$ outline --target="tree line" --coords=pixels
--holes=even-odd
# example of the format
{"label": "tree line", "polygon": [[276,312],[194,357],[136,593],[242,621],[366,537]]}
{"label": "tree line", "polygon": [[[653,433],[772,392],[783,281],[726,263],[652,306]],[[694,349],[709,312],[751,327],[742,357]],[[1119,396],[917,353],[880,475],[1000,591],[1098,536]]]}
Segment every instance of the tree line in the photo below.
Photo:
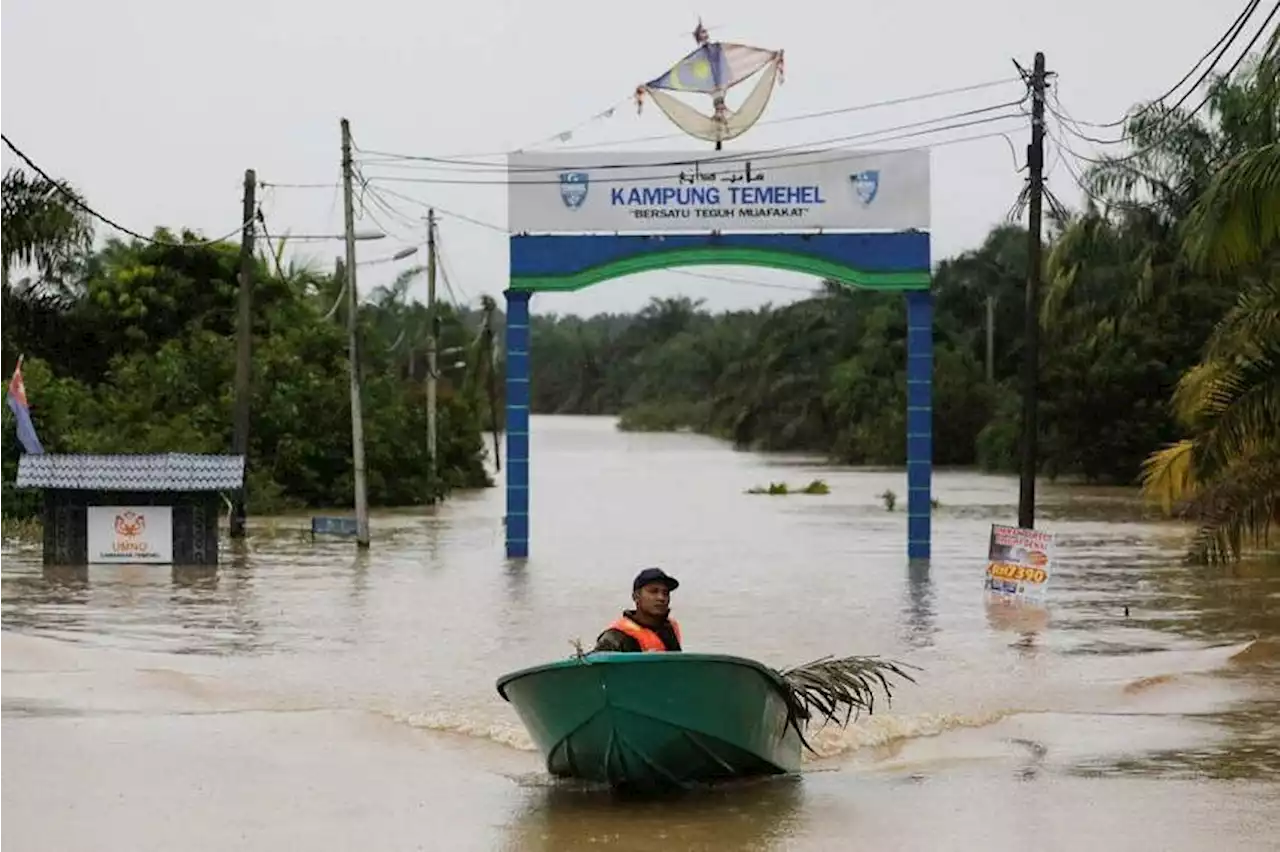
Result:
{"label": "tree line", "polygon": [[[1131,111],[1122,142],[1079,175],[1086,203],[1074,212],[1052,197],[1044,255],[1045,296],[1041,307],[1040,420],[1041,473],[1141,486],[1170,512],[1198,523],[1191,555],[1204,560],[1239,554],[1243,546],[1263,544],[1280,511],[1280,295],[1277,232],[1280,228],[1280,61],[1274,34],[1267,50],[1232,78],[1213,81],[1207,108],[1197,115],[1151,102]],[[690,299],[656,299],[636,314],[533,317],[531,403],[539,413],[618,414],[623,430],[687,429],[720,436],[743,448],[816,451],[853,464],[901,464],[905,457],[905,301],[900,294],[861,291],[828,280],[813,297],[779,307],[711,313]],[[1013,471],[1019,451],[1028,237],[1024,228],[1002,223],[978,247],[941,262],[935,270],[934,463]],[[1061,116],[1060,143],[1088,133]],[[989,364],[986,327],[989,306],[993,312],[994,352]]]}
{"label": "tree line", "polygon": [[[239,257],[237,243],[206,243],[197,234],[157,229],[150,240],[111,238],[94,248],[94,223],[74,187],[12,168],[3,178],[3,362],[7,381],[20,354],[34,424],[47,453],[230,452],[231,442]],[[346,291],[339,274],[283,262],[283,242],[253,259],[252,392],[247,483],[250,514],[293,508],[348,506],[353,498]],[[492,298],[478,312],[440,304],[440,333],[438,475],[432,476],[426,436],[427,308],[407,295],[420,267],[405,270],[392,285],[371,290],[359,305],[359,365],[362,381],[369,500],[372,505],[425,504],[441,499],[453,489],[490,486],[485,429],[497,428],[492,324]],[[28,517],[38,510],[38,495],[13,489],[19,455],[13,415],[4,407],[3,510],[6,517]]]}
{"label": "tree line", "polygon": [[[1044,254],[1040,376],[1042,473],[1140,485],[1169,512],[1198,524],[1191,555],[1214,560],[1265,542],[1280,514],[1280,248],[1280,51],[1274,34],[1265,50],[1232,78],[1213,81],[1207,108],[1195,115],[1157,102],[1134,108],[1117,145],[1079,176],[1087,202],[1077,211],[1052,198]],[[230,447],[238,246],[160,229],[149,240],[110,239],[95,249],[93,224],[71,186],[11,169],[3,178],[3,365],[7,376],[20,353],[37,430],[49,452],[225,452]],[[624,429],[694,429],[754,449],[819,451],[848,464],[901,464],[905,456],[905,304],[899,294],[861,291],[827,280],[813,297],[783,306],[712,314],[688,299],[656,300],[638,314],[533,317],[531,399],[535,413],[619,414]],[[441,307],[441,380],[439,477],[431,477],[425,437],[426,307],[407,298],[412,268],[391,286],[371,292],[359,309],[370,503],[376,505],[430,503],[455,488],[491,485],[484,463],[490,432],[501,428],[502,316],[490,299],[479,312]],[[251,513],[290,507],[349,506],[352,476],[345,303],[338,275],[284,262],[280,246],[254,261],[253,392],[248,481]],[[1029,253],[1024,229],[1002,223],[978,247],[941,262],[935,270],[934,454],[937,465],[1012,471],[1018,458],[1024,295]],[[9,409],[4,409],[4,515],[33,513],[33,495],[11,491],[19,450]],[[1087,133],[1059,114],[1058,143]],[[987,360],[987,310],[993,314],[993,356]]]}

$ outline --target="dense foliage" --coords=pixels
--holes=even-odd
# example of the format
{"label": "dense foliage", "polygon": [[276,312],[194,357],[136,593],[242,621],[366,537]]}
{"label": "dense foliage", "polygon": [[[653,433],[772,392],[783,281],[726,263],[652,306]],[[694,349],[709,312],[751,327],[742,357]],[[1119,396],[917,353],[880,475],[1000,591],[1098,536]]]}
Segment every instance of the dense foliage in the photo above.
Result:
{"label": "dense foliage", "polygon": [[[1054,199],[1045,248],[1045,297],[1041,311],[1041,460],[1043,473],[1146,486],[1170,510],[1198,520],[1197,556],[1238,553],[1245,536],[1262,542],[1280,507],[1277,425],[1280,421],[1276,236],[1280,226],[1280,126],[1275,37],[1264,55],[1232,79],[1215,81],[1207,108],[1195,116],[1154,104],[1135,110],[1113,155],[1098,158],[1081,177],[1086,206],[1072,213]],[[905,456],[905,301],[900,295],[851,290],[829,280],[815,297],[784,306],[712,315],[688,299],[656,300],[636,315],[546,316],[533,319],[533,404],[535,412],[619,413],[622,429],[692,429],[722,436],[746,448],[818,451],[851,463],[900,464]],[[940,263],[935,271],[935,463],[1012,470],[1019,451],[1024,293],[1028,270],[1028,236],[1020,227],[1001,225],[978,248]],[[1087,133],[1055,110],[1057,142],[1078,145]],[[994,307],[994,354],[987,379],[987,299]]]}
{"label": "dense foliage", "polygon": [[[228,452],[231,442],[239,247],[233,244],[206,244],[194,235],[156,231],[155,242],[110,240],[97,250],[89,250],[90,222],[53,186],[14,170],[4,176],[4,215],[3,364],[11,372],[20,353],[34,422],[46,452]],[[336,276],[282,265],[279,253],[254,259],[252,397],[248,489],[251,514],[294,506],[346,506],[352,499],[350,398],[344,288]],[[489,350],[477,347],[480,317],[441,307],[440,474],[430,475],[425,400],[427,309],[404,298],[415,269],[407,271],[394,286],[370,292],[361,307],[361,365],[369,499],[372,505],[427,503],[455,488],[491,485],[483,464],[489,415]],[[33,512],[35,496],[11,490],[21,447],[14,438],[13,414],[5,407],[4,512],[9,517]],[[30,275],[10,282],[10,266],[30,271]]]}

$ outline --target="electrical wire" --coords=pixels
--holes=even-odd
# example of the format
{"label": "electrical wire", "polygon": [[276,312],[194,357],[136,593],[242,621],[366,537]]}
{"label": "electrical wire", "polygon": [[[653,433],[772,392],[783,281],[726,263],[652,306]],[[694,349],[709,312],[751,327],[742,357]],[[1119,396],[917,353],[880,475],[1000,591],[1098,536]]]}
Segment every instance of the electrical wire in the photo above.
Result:
{"label": "electrical wire", "polygon": [[[1145,146],[1124,156],[1099,159],[1082,155],[1068,148],[1071,153],[1079,160],[1097,165],[1118,165],[1141,157],[1162,145],[1192,122],[1200,111],[1212,100],[1214,93],[1210,90],[1196,107],[1183,115],[1169,132]],[[1280,10],[1280,1],[1278,1],[1244,50],[1222,76],[1225,80],[1230,78],[1248,55],[1261,36],[1265,33],[1271,20]],[[1059,144],[1065,144],[1059,139]]]}
{"label": "electrical wire", "polygon": [[[827,153],[814,148],[925,127],[939,122],[980,115],[1025,104],[1030,95],[1025,92],[1021,98],[908,123],[852,134],[752,151],[748,153],[717,153],[702,157],[656,161],[618,162],[579,165],[561,164],[554,166],[510,166],[471,160],[442,160],[427,157],[409,158],[403,165],[422,163],[418,168],[433,168],[467,173],[542,174],[576,170],[603,171],[642,168],[700,166],[749,158],[753,161],[775,159],[806,153]],[[904,136],[920,135],[984,122],[980,121],[950,125]],[[986,121],[996,120],[1000,117],[986,119]]]}
{"label": "electrical wire", "polygon": [[[929,149],[960,142],[1003,135],[1002,132],[976,135],[917,146],[869,151],[849,151],[832,156],[795,163],[775,163],[768,166],[773,172],[833,163],[849,163],[890,154]],[[468,178],[412,177],[389,175],[370,175],[367,180],[374,182],[411,183],[482,186],[512,186],[558,185],[559,180],[510,180],[506,179],[480,180]],[[901,140],[951,130],[984,125],[1011,119],[1025,121],[1025,116],[1017,112],[964,122],[959,122],[942,127],[885,137],[874,141],[878,143]],[[604,178],[592,182],[594,184],[623,184],[653,181],[652,175]],[[820,150],[771,155],[775,157],[828,153]],[[746,159],[753,163],[760,159],[754,154],[737,156],[741,159]],[[641,166],[653,167],[659,164],[642,164]]]}
{"label": "electrical wire", "polygon": [[[1147,104],[1131,115],[1127,115],[1114,121],[1102,123],[1080,120],[1075,123],[1085,126],[1101,129],[1120,127],[1145,114],[1160,105],[1186,82],[1214,52],[1223,49],[1197,81],[1179,101],[1174,109],[1181,105],[1203,82],[1229,46],[1223,43],[1229,38],[1233,42],[1255,11],[1261,0],[1248,0],[1244,8],[1222,36],[1199,59],[1186,74],[1167,91]],[[1099,141],[1091,139],[1087,141]]]}
{"label": "electrical wire", "polygon": [[28,166],[51,185],[72,204],[94,218],[130,236],[151,244],[176,248],[209,246],[224,242],[237,234],[241,234],[255,222],[256,214],[223,236],[213,239],[182,242],[175,242],[149,237],[122,225],[89,206],[60,182],[47,173],[9,139],[7,135],[0,134],[0,139]]}
{"label": "electrical wire", "polygon": [[[1222,48],[1192,87],[1172,106],[1167,106],[1158,101],[1150,103],[1128,118],[1120,121],[1131,123],[1156,108],[1157,104],[1164,108],[1164,114],[1157,119],[1157,127],[1163,122],[1176,120],[1177,112],[1191,95],[1199,89],[1243,30],[1249,19],[1257,10],[1260,0],[1251,0],[1230,28],[1220,39],[1213,49]],[[1101,139],[1077,129],[1079,124],[1062,104],[1058,94],[1053,92],[1053,104],[1047,105],[1047,109],[1060,121],[1067,132],[1085,141],[1102,145],[1128,144],[1134,137],[1126,130],[1118,139]],[[1262,27],[1226,76],[1232,73],[1260,36],[1271,16],[1268,16]],[[1200,104],[1201,108],[1209,99],[1210,95]],[[1270,13],[1274,15],[1280,3]],[[1196,67],[1203,61],[1203,57]]]}
{"label": "electrical wire", "polygon": [[[841,115],[987,89],[1022,81],[1020,77],[1007,77],[973,84],[843,107],[834,108],[759,121],[755,126],[767,126]],[[394,160],[462,161],[487,157],[506,157],[514,151],[498,151],[467,155],[450,155],[430,156],[401,154],[383,151],[368,150],[363,153]],[[684,133],[674,132],[605,142],[558,146],[554,151],[588,150],[617,145],[623,145],[688,137]],[[578,127],[583,126],[626,103],[624,101],[582,122]],[[544,142],[564,136],[564,132],[546,138]]]}
{"label": "electrical wire", "polygon": [[[875,144],[929,135],[955,129],[982,125],[1012,119],[1027,121],[1027,114],[1023,111],[912,132],[892,135],[877,139],[870,138],[895,130],[933,123],[953,116],[945,116],[901,126],[878,129],[831,140],[802,143],[773,150],[785,153],[774,153],[773,157],[829,153],[825,150],[803,151],[804,147],[834,141],[864,140]],[[964,136],[917,146],[892,148],[878,151],[854,151],[840,152],[839,156],[790,165],[775,165],[770,168],[790,168],[834,162],[850,162],[887,153],[915,151],[1002,136],[1010,148],[1017,169],[1016,151],[1005,130],[992,133]],[[482,180],[435,177],[408,177],[393,175],[374,174],[365,176],[367,181],[505,186],[514,182],[504,179]],[[277,182],[270,185],[276,188],[305,189],[332,189],[341,183],[302,182],[286,183]],[[1000,107],[1023,106],[1028,98],[1025,94],[1022,99],[980,109],[979,113]],[[622,179],[601,179],[595,183],[620,183],[651,180],[642,176]],[[749,154],[737,154],[736,159],[749,159],[753,161],[771,156],[767,151],[762,158],[753,151]],[[584,167],[591,169],[625,167],[625,164],[604,164],[600,166]],[[533,167],[530,172],[556,171],[560,169]],[[556,184],[558,181],[519,181],[531,184],[543,183]],[[717,158],[684,162],[691,164],[709,162]],[[662,166],[662,163],[643,163],[640,167]],[[507,169],[494,169],[506,175]],[[422,168],[445,168],[438,166],[425,166]],[[573,169],[567,165],[563,169]],[[384,187],[383,192],[391,192]]]}
{"label": "electrical wire", "polygon": [[[433,209],[437,212],[479,228],[510,236],[511,232],[506,227],[443,207],[436,203],[425,201],[381,185],[376,190],[381,193],[418,206],[424,209]],[[936,148],[954,144],[998,138],[1003,138],[1008,143],[1007,133],[1001,132],[993,132],[946,140],[931,145],[912,148],[890,150],[919,150],[925,148]]]}

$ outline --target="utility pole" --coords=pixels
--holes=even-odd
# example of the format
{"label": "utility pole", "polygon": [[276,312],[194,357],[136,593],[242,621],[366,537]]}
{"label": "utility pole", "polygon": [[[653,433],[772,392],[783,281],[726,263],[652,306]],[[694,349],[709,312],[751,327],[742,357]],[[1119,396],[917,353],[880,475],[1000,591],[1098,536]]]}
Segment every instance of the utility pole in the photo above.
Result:
{"label": "utility pole", "polygon": [[994,337],[995,299],[994,295],[987,295],[986,300],[986,380],[989,386],[994,384]]}
{"label": "utility pole", "polygon": [[[486,366],[486,382],[494,449],[495,469],[501,472],[501,459],[497,418],[497,407],[496,374],[493,355],[494,347],[492,321],[496,304],[491,297],[485,296],[482,300],[483,312],[483,325],[481,337]],[[478,365],[480,352],[476,359]]]}
{"label": "utility pole", "polygon": [[436,308],[436,270],[437,266],[435,214],[433,208],[429,208],[427,220],[428,225],[427,298],[429,329],[427,344],[428,365],[427,386],[428,445],[433,486],[437,480],[439,469],[437,458],[438,436],[437,414],[438,360],[438,343],[439,321]]}
{"label": "utility pole", "polygon": [[1021,465],[1018,523],[1021,528],[1034,528],[1036,475],[1038,466],[1038,441],[1039,317],[1042,262],[1041,257],[1041,242],[1044,148],[1044,120],[1046,81],[1045,58],[1043,52],[1037,52],[1029,82],[1032,100],[1031,142],[1026,150],[1029,175],[1029,264],[1025,311],[1025,342],[1022,395],[1023,399]]}
{"label": "utility pole", "polygon": [[356,259],[352,181],[351,135],[348,120],[341,120],[345,239],[346,248],[345,266],[348,310],[347,319],[349,338],[349,362],[356,522],[357,526],[357,547],[369,548],[370,538],[367,500],[358,339],[358,299],[356,289]]}
{"label": "utility pole", "polygon": [[249,443],[251,378],[252,290],[253,255],[255,234],[256,176],[254,169],[246,169],[244,176],[242,219],[242,238],[239,261],[238,315],[236,337],[236,363],[234,383],[235,405],[233,420],[233,454],[244,456],[246,477],[238,492],[233,498],[230,516],[230,537],[236,540],[246,536],[246,496]]}

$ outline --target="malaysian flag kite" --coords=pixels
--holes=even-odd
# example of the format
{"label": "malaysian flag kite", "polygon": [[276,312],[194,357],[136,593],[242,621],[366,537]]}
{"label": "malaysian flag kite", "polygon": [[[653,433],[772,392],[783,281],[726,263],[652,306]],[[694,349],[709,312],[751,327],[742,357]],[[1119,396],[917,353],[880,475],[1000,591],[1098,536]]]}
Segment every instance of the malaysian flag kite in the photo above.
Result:
{"label": "malaysian flag kite", "polygon": [[44,451],[35,430],[28,405],[24,382],[21,370],[22,358],[20,357],[7,389],[7,404],[14,414],[17,422],[17,435],[23,447],[28,454],[42,454]]}
{"label": "malaysian flag kite", "polygon": [[[724,42],[711,42],[706,29],[700,21],[693,34],[698,47],[657,78],[637,87],[635,95],[639,107],[645,95],[651,97],[668,118],[686,133],[697,138],[718,143],[741,135],[760,119],[783,72],[783,51]],[[725,95],[730,88],[746,81],[762,70],[756,83],[736,111],[727,105]],[[704,114],[669,92],[695,93],[712,97],[712,114]]]}

